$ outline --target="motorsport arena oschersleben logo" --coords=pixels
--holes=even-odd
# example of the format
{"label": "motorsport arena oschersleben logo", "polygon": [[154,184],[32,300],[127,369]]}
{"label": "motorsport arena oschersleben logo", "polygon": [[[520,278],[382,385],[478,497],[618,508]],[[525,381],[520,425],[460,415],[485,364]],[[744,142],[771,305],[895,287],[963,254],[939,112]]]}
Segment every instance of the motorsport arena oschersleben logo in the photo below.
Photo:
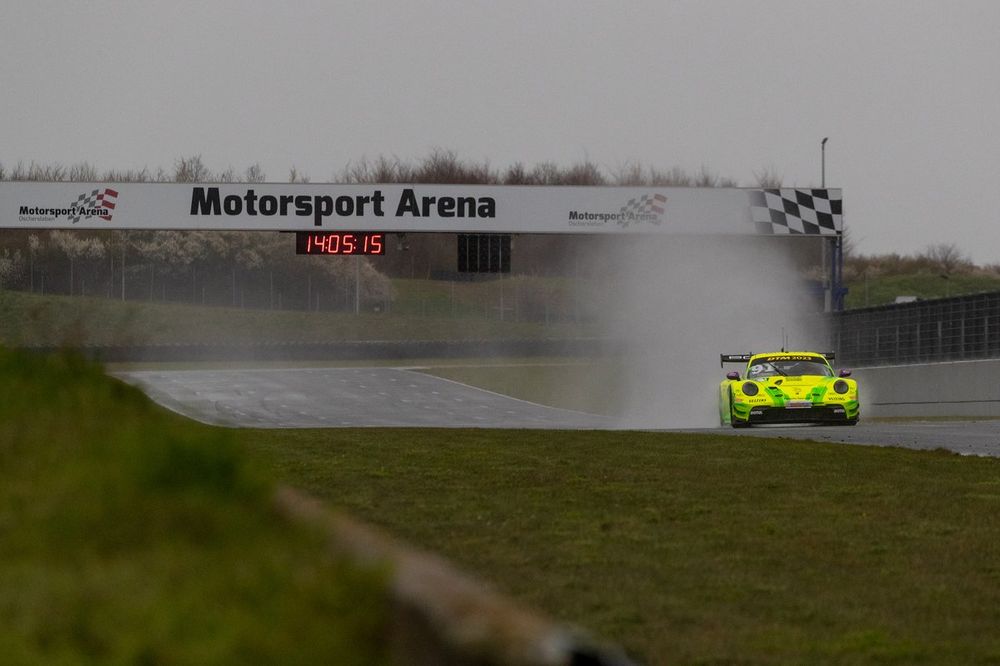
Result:
{"label": "motorsport arena oschersleben logo", "polygon": [[80,194],[75,201],[62,208],[35,206],[19,206],[19,216],[22,221],[52,221],[64,216],[73,224],[96,217],[106,221],[110,222],[117,203],[118,192],[110,188],[98,189]]}
{"label": "motorsport arena oschersleben logo", "polygon": [[651,195],[644,195],[630,199],[616,212],[599,212],[570,210],[568,216],[569,226],[600,226],[612,221],[625,228],[632,224],[647,223],[655,225],[662,225],[667,197],[659,193]]}

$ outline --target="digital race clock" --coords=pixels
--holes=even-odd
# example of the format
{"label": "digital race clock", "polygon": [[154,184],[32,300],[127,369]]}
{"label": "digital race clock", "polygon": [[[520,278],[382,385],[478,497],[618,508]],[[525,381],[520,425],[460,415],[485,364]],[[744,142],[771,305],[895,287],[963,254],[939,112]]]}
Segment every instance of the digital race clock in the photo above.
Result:
{"label": "digital race clock", "polygon": [[385,253],[385,233],[356,232],[296,232],[296,254],[338,255],[381,255]]}

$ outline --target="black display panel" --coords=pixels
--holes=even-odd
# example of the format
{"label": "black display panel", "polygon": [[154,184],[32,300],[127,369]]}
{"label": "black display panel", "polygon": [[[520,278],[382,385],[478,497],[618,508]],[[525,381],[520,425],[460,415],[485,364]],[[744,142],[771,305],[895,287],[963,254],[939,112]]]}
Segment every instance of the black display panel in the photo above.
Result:
{"label": "black display panel", "polygon": [[509,273],[511,266],[511,236],[507,234],[458,234],[457,239],[457,247],[458,271],[469,273]]}

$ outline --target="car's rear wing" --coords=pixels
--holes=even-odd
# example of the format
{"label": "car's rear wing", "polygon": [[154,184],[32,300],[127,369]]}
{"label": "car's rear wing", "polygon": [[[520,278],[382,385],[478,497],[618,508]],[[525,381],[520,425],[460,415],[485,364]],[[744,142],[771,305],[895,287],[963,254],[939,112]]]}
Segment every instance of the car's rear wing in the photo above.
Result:
{"label": "car's rear wing", "polygon": [[723,364],[728,363],[745,363],[749,361],[753,354],[749,353],[747,354],[720,354],[720,367],[723,367]]}
{"label": "car's rear wing", "polygon": [[[725,363],[747,363],[753,355],[751,352],[747,354],[720,354],[720,367],[723,367]],[[820,354],[829,361],[835,361],[835,352],[831,351]]]}

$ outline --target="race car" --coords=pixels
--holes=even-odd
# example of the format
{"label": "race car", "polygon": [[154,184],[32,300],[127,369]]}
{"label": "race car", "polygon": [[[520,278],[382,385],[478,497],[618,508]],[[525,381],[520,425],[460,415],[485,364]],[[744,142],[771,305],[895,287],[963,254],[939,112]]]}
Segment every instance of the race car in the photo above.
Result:
{"label": "race car", "polygon": [[722,424],[738,428],[759,424],[782,423],[815,423],[855,425],[860,416],[857,382],[850,378],[850,370],[842,370],[835,374],[829,361],[834,360],[834,353],[796,352],[781,351],[755,354],[720,354],[720,365],[731,363],[746,364],[744,375],[730,371],[720,386],[719,397],[720,420]]}

